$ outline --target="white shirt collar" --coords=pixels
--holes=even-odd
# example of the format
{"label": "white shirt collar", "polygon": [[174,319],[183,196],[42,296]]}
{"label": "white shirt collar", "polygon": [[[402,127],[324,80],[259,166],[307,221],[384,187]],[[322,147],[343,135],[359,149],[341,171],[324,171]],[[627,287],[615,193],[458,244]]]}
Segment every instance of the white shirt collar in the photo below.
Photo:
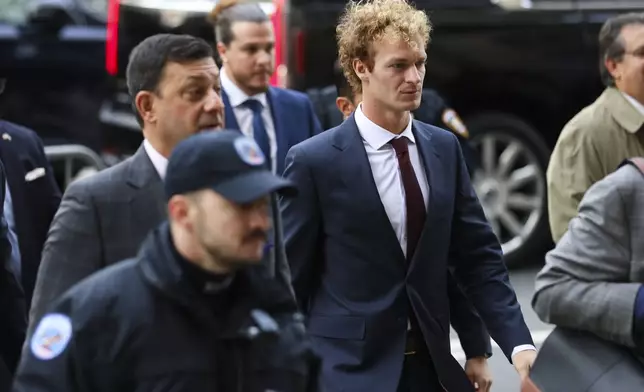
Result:
{"label": "white shirt collar", "polygon": [[166,171],[168,163],[168,160],[157,151],[151,144],[147,139],[144,139],[143,146],[154,167],[162,180],[165,178]]}
{"label": "white shirt collar", "polygon": [[408,124],[404,130],[399,136],[381,127],[366,117],[361,108],[362,104],[359,104],[355,111],[354,118],[359,131],[363,139],[374,149],[378,150],[395,138],[406,136],[412,143],[415,143],[415,139],[412,130],[412,126],[411,115]]}
{"label": "white shirt collar", "polygon": [[226,69],[223,67],[220,73],[220,78],[222,87],[228,96],[231,106],[235,108],[241,105],[250,98],[256,99],[261,103],[264,108],[268,108],[267,98],[266,93],[261,93],[251,96],[249,96],[245,93],[228,77]]}
{"label": "white shirt collar", "polygon": [[622,93],[625,98],[637,109],[640,114],[644,115],[644,105],[634,98],[625,93]]}

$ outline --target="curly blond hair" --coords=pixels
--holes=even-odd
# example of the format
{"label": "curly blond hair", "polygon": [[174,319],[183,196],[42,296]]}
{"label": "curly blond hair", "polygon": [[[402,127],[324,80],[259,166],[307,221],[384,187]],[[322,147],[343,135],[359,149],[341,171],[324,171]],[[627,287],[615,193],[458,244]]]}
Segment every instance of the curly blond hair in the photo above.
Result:
{"label": "curly blond hair", "polygon": [[349,1],[336,29],[336,33],[339,51],[339,62],[346,77],[354,91],[360,93],[362,89],[361,81],[353,69],[353,59],[359,59],[363,61],[370,67],[372,66],[372,49],[371,45],[384,37],[403,40],[409,42],[420,36],[424,47],[428,44],[432,28],[429,18],[424,11],[416,9],[406,0],[380,0],[362,1]]}

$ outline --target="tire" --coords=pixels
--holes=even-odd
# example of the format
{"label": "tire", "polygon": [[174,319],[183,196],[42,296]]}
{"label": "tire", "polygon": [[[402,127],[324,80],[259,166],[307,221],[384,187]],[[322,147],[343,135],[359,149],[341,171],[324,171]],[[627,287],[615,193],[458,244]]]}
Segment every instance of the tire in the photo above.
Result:
{"label": "tire", "polygon": [[[546,171],[551,151],[537,131],[530,125],[514,115],[503,113],[488,112],[464,119],[470,133],[470,141],[480,157],[480,168],[475,171],[472,182],[490,221],[503,247],[505,262],[508,268],[518,268],[542,260],[545,252],[552,243],[549,230],[547,206]],[[491,171],[490,161],[494,163]]]}

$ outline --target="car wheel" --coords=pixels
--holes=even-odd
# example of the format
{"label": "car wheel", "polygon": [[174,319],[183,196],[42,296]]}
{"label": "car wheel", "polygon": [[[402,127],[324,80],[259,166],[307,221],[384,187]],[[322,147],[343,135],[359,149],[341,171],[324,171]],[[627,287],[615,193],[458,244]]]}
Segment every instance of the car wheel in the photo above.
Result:
{"label": "car wheel", "polygon": [[480,165],[473,174],[472,182],[487,217],[502,246],[506,265],[510,268],[519,267],[541,259],[550,241],[547,208],[546,179],[545,174],[550,154],[550,150],[534,128],[516,116],[500,113],[486,113],[470,118],[465,121],[470,132],[472,145],[480,159]]}

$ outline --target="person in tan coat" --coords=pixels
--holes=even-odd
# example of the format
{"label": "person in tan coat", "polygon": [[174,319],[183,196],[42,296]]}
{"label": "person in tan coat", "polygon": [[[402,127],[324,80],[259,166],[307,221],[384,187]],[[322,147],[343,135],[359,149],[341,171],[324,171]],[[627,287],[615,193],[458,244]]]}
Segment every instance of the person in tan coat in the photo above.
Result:
{"label": "person in tan coat", "polygon": [[606,88],[597,100],[577,114],[564,128],[557,142],[551,157],[547,172],[549,221],[553,240],[557,243],[567,230],[569,222],[577,213],[578,204],[589,187],[615,170],[624,159],[644,155],[644,13],[635,14],[631,13],[618,16],[606,21],[599,34],[601,61],[601,75]]}

